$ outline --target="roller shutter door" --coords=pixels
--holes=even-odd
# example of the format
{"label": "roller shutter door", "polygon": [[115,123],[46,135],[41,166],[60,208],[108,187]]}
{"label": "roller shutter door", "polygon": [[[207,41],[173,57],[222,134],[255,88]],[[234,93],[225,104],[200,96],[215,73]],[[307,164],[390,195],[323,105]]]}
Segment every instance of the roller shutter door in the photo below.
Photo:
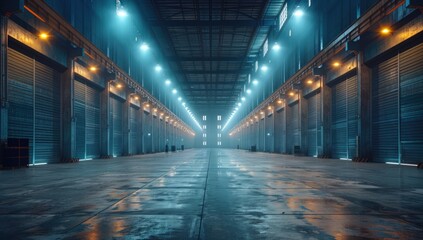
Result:
{"label": "roller shutter door", "polygon": [[259,143],[258,150],[261,151],[265,151],[264,147],[265,135],[265,120],[263,119],[262,118],[259,122]]}
{"label": "roller shutter door", "polygon": [[159,150],[158,146],[159,144],[159,121],[158,117],[154,116],[153,115],[152,124],[152,128],[153,126],[152,133],[152,137],[151,135],[153,142],[153,150],[154,152],[158,152]]}
{"label": "roller shutter door", "polygon": [[415,163],[422,162],[423,150],[423,44],[421,44],[400,54],[400,88],[401,86],[400,96],[401,130],[401,147],[402,163]]}
{"label": "roller shutter door", "polygon": [[[144,152],[147,153],[151,153],[152,151],[152,147],[151,128],[151,117],[149,113],[146,113],[144,110],[143,115],[143,126],[144,132],[143,137],[144,135],[144,142],[143,140],[144,146]],[[172,139],[173,135],[171,135],[170,140],[170,145],[173,145],[173,143]],[[170,150],[170,147],[169,148]]]}
{"label": "roller shutter door", "polygon": [[274,114],[275,116],[275,120],[274,118],[275,124],[274,140],[275,148],[275,152],[280,153],[284,153],[285,151],[285,135],[284,128],[285,124],[284,117],[284,109],[282,109]]}
{"label": "roller shutter door", "polygon": [[8,79],[8,89],[10,106],[9,111],[9,119],[8,123],[9,129],[9,138],[28,138],[30,142],[30,158],[32,163],[45,163],[58,162],[60,158],[60,131],[61,117],[60,106],[61,102],[60,91],[60,74],[52,68],[37,61],[14,50],[9,48],[8,51],[8,68],[9,72]]}
{"label": "roller shutter door", "polygon": [[288,153],[293,153],[293,147],[296,146],[300,146],[300,140],[299,119],[299,106],[298,102],[297,102],[290,106],[289,105],[290,110],[289,111],[287,122],[287,137],[286,141],[287,145],[287,149],[286,149]]}
{"label": "roller shutter door", "polygon": [[8,50],[8,94],[9,99],[8,120],[8,138],[24,138],[29,139],[30,151],[30,162],[33,163],[34,135],[34,88],[33,84],[34,66],[34,60],[10,48]]}
{"label": "roller shutter door", "polygon": [[343,81],[334,86],[332,90],[332,158],[342,158],[351,159],[356,156],[356,138],[358,133],[357,126],[358,103],[357,90],[357,77],[355,76]]}
{"label": "roller shutter door", "polygon": [[423,153],[423,90],[423,58],[422,54],[423,48],[423,43],[393,57],[379,64],[373,69],[374,77],[372,88],[373,93],[372,102],[372,139],[373,161],[380,162],[398,162],[401,157],[401,163],[412,163],[421,162],[421,157]]}
{"label": "roller shutter door", "polygon": [[81,82],[74,80],[74,108],[76,132],[75,137],[76,144],[75,157],[81,159],[85,159],[86,143],[86,131],[85,133],[86,128],[85,103],[85,84]]}
{"label": "roller shutter door", "polygon": [[308,103],[307,126],[307,132],[308,156],[317,156],[318,152],[318,148],[321,144],[320,145],[321,139],[321,132],[320,128],[321,124],[320,111],[320,93],[318,93],[313,95],[308,99]]}
{"label": "roller shutter door", "polygon": [[266,118],[266,123],[265,121],[266,126],[265,135],[265,151],[268,152],[272,152],[274,151],[273,146],[274,142],[274,115],[272,114],[271,116],[267,117]]}
{"label": "roller shutter door", "polygon": [[86,158],[96,158],[100,156],[100,142],[101,138],[100,131],[100,102],[101,96],[100,91],[93,87],[88,84],[86,86]]}
{"label": "roller shutter door", "polygon": [[76,157],[81,159],[96,158],[100,157],[100,92],[96,88],[91,86],[86,80],[75,80],[74,83],[75,99],[74,104],[74,108],[76,120],[76,151],[75,153]]}
{"label": "roller shutter door", "polygon": [[122,119],[123,113],[123,102],[115,96],[111,95],[110,98],[111,119],[112,123],[112,125],[111,123],[112,129],[113,153],[114,156],[121,156],[123,153],[123,117]]}
{"label": "roller shutter door", "polygon": [[129,125],[130,129],[129,138],[130,139],[129,146],[129,153],[132,154],[137,154],[138,152],[137,144],[138,142],[138,120],[137,118],[139,109],[133,106],[130,106],[129,117]]}

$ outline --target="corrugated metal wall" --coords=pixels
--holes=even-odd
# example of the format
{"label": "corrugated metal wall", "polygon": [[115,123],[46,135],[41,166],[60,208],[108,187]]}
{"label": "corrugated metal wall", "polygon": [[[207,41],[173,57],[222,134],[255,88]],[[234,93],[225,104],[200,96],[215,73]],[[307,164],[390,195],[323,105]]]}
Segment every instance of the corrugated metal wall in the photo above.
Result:
{"label": "corrugated metal wall", "polygon": [[307,119],[307,147],[308,145],[307,154],[309,156],[317,156],[318,152],[317,151],[321,144],[321,128],[320,130],[321,122],[321,115],[320,111],[321,97],[320,92],[316,92],[307,99],[308,101],[307,108],[308,106],[307,112],[308,110]]}
{"label": "corrugated metal wall", "polygon": [[377,162],[385,162],[389,161],[396,162],[400,161],[404,163],[413,163],[421,161],[421,157],[423,153],[423,53],[423,44],[420,44],[380,63],[373,68],[374,78],[372,83],[372,144],[373,160]]}
{"label": "corrugated metal wall", "polygon": [[110,99],[110,109],[111,119],[110,117],[111,122],[110,127],[111,125],[111,133],[112,138],[113,154],[115,156],[121,156],[123,153],[123,117],[122,119],[123,113],[123,104],[122,100],[117,97],[111,94]]}
{"label": "corrugated metal wall", "polygon": [[61,102],[60,91],[60,73],[30,57],[29,57],[10,48],[8,50],[8,85],[9,101],[10,105],[9,110],[9,118],[8,123],[9,131],[8,138],[25,138],[29,139],[30,145],[30,163],[43,163],[58,162],[60,157],[60,135],[61,117],[60,106]]}
{"label": "corrugated metal wall", "polygon": [[96,158],[100,156],[100,92],[94,87],[89,84],[87,80],[79,79],[74,81],[75,97],[74,108],[76,120],[76,153],[75,157],[82,159],[92,158]]}
{"label": "corrugated metal wall", "polygon": [[139,108],[133,105],[131,105],[129,109],[129,130],[130,128],[129,137],[129,154],[137,154],[138,152],[138,141],[141,136],[138,136],[138,132],[140,119],[138,119],[138,115]]}
{"label": "corrugated metal wall", "polygon": [[335,85],[332,89],[332,158],[346,158],[351,159],[356,156],[356,138],[358,133],[357,126],[358,108],[357,81],[357,77],[355,76],[347,79]]}

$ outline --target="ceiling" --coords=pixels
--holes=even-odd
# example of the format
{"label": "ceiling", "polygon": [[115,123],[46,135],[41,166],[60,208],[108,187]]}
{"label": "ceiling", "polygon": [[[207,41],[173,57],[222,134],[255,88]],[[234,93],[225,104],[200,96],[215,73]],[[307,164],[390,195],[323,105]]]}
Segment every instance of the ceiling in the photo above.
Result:
{"label": "ceiling", "polygon": [[194,108],[214,107],[229,108],[233,107],[238,100],[263,44],[269,32],[276,21],[284,2],[283,0],[144,0],[135,2],[148,26],[155,41],[162,53],[170,68],[170,72],[174,75],[187,102]]}

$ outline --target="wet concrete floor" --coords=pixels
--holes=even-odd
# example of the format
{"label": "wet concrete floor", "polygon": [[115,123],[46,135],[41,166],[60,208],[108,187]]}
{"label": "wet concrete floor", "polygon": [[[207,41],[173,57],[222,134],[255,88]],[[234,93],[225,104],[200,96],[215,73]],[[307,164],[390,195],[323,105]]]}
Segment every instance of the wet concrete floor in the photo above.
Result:
{"label": "wet concrete floor", "polygon": [[197,149],[168,154],[162,153],[102,160],[95,160],[71,164],[53,164],[22,169],[0,171],[0,239],[222,239],[423,239],[423,171],[413,167],[403,167],[381,164],[365,163],[264,153],[252,153],[240,150],[216,149]]}

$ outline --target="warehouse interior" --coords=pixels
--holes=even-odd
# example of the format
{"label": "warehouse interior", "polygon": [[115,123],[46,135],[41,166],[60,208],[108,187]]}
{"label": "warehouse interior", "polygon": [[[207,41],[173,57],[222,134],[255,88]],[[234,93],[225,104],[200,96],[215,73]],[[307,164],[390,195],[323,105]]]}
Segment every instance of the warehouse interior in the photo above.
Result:
{"label": "warehouse interior", "polygon": [[0,238],[5,239],[419,239],[423,232],[423,2],[418,0],[83,0],[67,1],[40,0],[0,1],[0,217]]}

